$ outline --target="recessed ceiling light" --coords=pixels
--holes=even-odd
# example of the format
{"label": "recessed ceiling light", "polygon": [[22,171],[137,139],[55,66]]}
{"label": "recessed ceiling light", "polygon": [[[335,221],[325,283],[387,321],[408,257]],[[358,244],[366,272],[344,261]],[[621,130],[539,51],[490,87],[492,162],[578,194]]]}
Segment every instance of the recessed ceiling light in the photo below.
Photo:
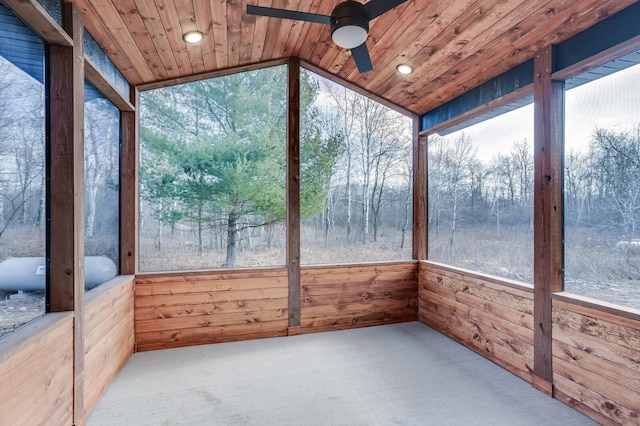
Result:
{"label": "recessed ceiling light", "polygon": [[398,72],[404,75],[408,75],[414,72],[413,67],[407,64],[398,64],[396,68]]}
{"label": "recessed ceiling light", "polygon": [[190,31],[186,33],[183,35],[183,39],[185,42],[192,43],[196,43],[200,42],[203,38],[203,33],[199,31],[195,30],[196,31]]}

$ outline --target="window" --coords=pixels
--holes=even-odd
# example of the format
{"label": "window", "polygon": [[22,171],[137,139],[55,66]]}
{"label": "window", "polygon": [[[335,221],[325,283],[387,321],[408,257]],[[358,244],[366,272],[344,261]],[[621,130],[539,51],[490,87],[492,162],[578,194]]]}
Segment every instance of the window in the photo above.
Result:
{"label": "window", "polygon": [[119,174],[120,136],[120,112],[94,85],[87,81],[85,85],[84,166],[85,194],[85,288],[90,289],[109,280],[117,275],[119,260]]}
{"label": "window", "polygon": [[435,261],[533,284],[533,108],[530,104],[457,131],[442,136],[434,135],[428,137],[428,259]]}
{"label": "window", "polygon": [[279,66],[143,92],[140,97],[140,180],[139,267],[141,271],[177,270],[227,267],[284,265],[286,249],[285,217],[286,135],[286,93],[287,67]]}
{"label": "window", "polygon": [[45,313],[45,195],[45,99],[44,76],[44,43],[4,6],[0,3],[0,336]]}
{"label": "window", "polygon": [[640,65],[628,67],[631,63],[638,63],[639,54],[635,53],[630,60],[625,58],[567,81],[566,103],[564,193],[565,291],[629,307],[640,309]]}
{"label": "window", "polygon": [[301,264],[327,264],[412,259],[412,124],[409,118],[379,103],[329,81],[304,69],[301,75],[301,144],[300,148],[301,180]]}

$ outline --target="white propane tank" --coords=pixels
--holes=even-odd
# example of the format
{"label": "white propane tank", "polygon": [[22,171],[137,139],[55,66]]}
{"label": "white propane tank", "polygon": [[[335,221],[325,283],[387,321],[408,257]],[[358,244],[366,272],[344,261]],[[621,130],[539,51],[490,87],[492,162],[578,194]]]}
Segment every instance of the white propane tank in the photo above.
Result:
{"label": "white propane tank", "polygon": [[[45,290],[46,262],[44,257],[23,257],[21,258],[10,258],[0,262],[0,290],[9,291],[32,291]],[[104,256],[87,256],[85,259],[85,289],[91,289],[113,278],[117,275],[117,269],[115,263],[110,259]]]}

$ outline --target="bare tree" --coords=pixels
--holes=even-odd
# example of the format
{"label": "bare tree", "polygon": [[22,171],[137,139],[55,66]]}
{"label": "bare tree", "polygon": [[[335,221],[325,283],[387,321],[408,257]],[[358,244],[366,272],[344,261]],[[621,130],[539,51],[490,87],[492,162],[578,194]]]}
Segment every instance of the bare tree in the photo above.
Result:
{"label": "bare tree", "polygon": [[459,214],[460,200],[462,199],[465,187],[468,182],[470,172],[469,167],[475,154],[470,137],[463,133],[460,137],[457,138],[449,149],[450,153],[447,166],[448,170],[448,177],[447,182],[450,199],[450,207],[451,215],[449,241],[449,250],[452,250],[455,240],[456,227],[459,219]]}
{"label": "bare tree", "polygon": [[112,176],[118,170],[118,131],[119,111],[104,99],[98,99],[85,104],[85,191],[86,214],[85,227],[85,237],[90,238],[94,236],[94,232],[96,217],[96,207],[100,189],[110,184],[117,184],[117,176]]}

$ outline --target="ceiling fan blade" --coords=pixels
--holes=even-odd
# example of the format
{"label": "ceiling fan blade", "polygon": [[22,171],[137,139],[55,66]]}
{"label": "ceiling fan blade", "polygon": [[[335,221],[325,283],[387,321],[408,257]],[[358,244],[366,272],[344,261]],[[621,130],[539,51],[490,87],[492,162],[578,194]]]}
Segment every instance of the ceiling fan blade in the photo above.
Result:
{"label": "ceiling fan blade", "polygon": [[370,20],[371,20],[381,15],[386,12],[403,3],[408,0],[372,0],[365,4],[364,3],[364,8],[367,12]]}
{"label": "ceiling fan blade", "polygon": [[247,5],[247,14],[271,17],[304,21],[323,24],[330,24],[330,16],[318,14],[303,12],[274,8],[250,5]]}
{"label": "ceiling fan blade", "polygon": [[358,69],[360,73],[365,73],[365,72],[373,70],[373,65],[371,61],[369,53],[365,42],[359,46],[351,49],[351,52]]}

